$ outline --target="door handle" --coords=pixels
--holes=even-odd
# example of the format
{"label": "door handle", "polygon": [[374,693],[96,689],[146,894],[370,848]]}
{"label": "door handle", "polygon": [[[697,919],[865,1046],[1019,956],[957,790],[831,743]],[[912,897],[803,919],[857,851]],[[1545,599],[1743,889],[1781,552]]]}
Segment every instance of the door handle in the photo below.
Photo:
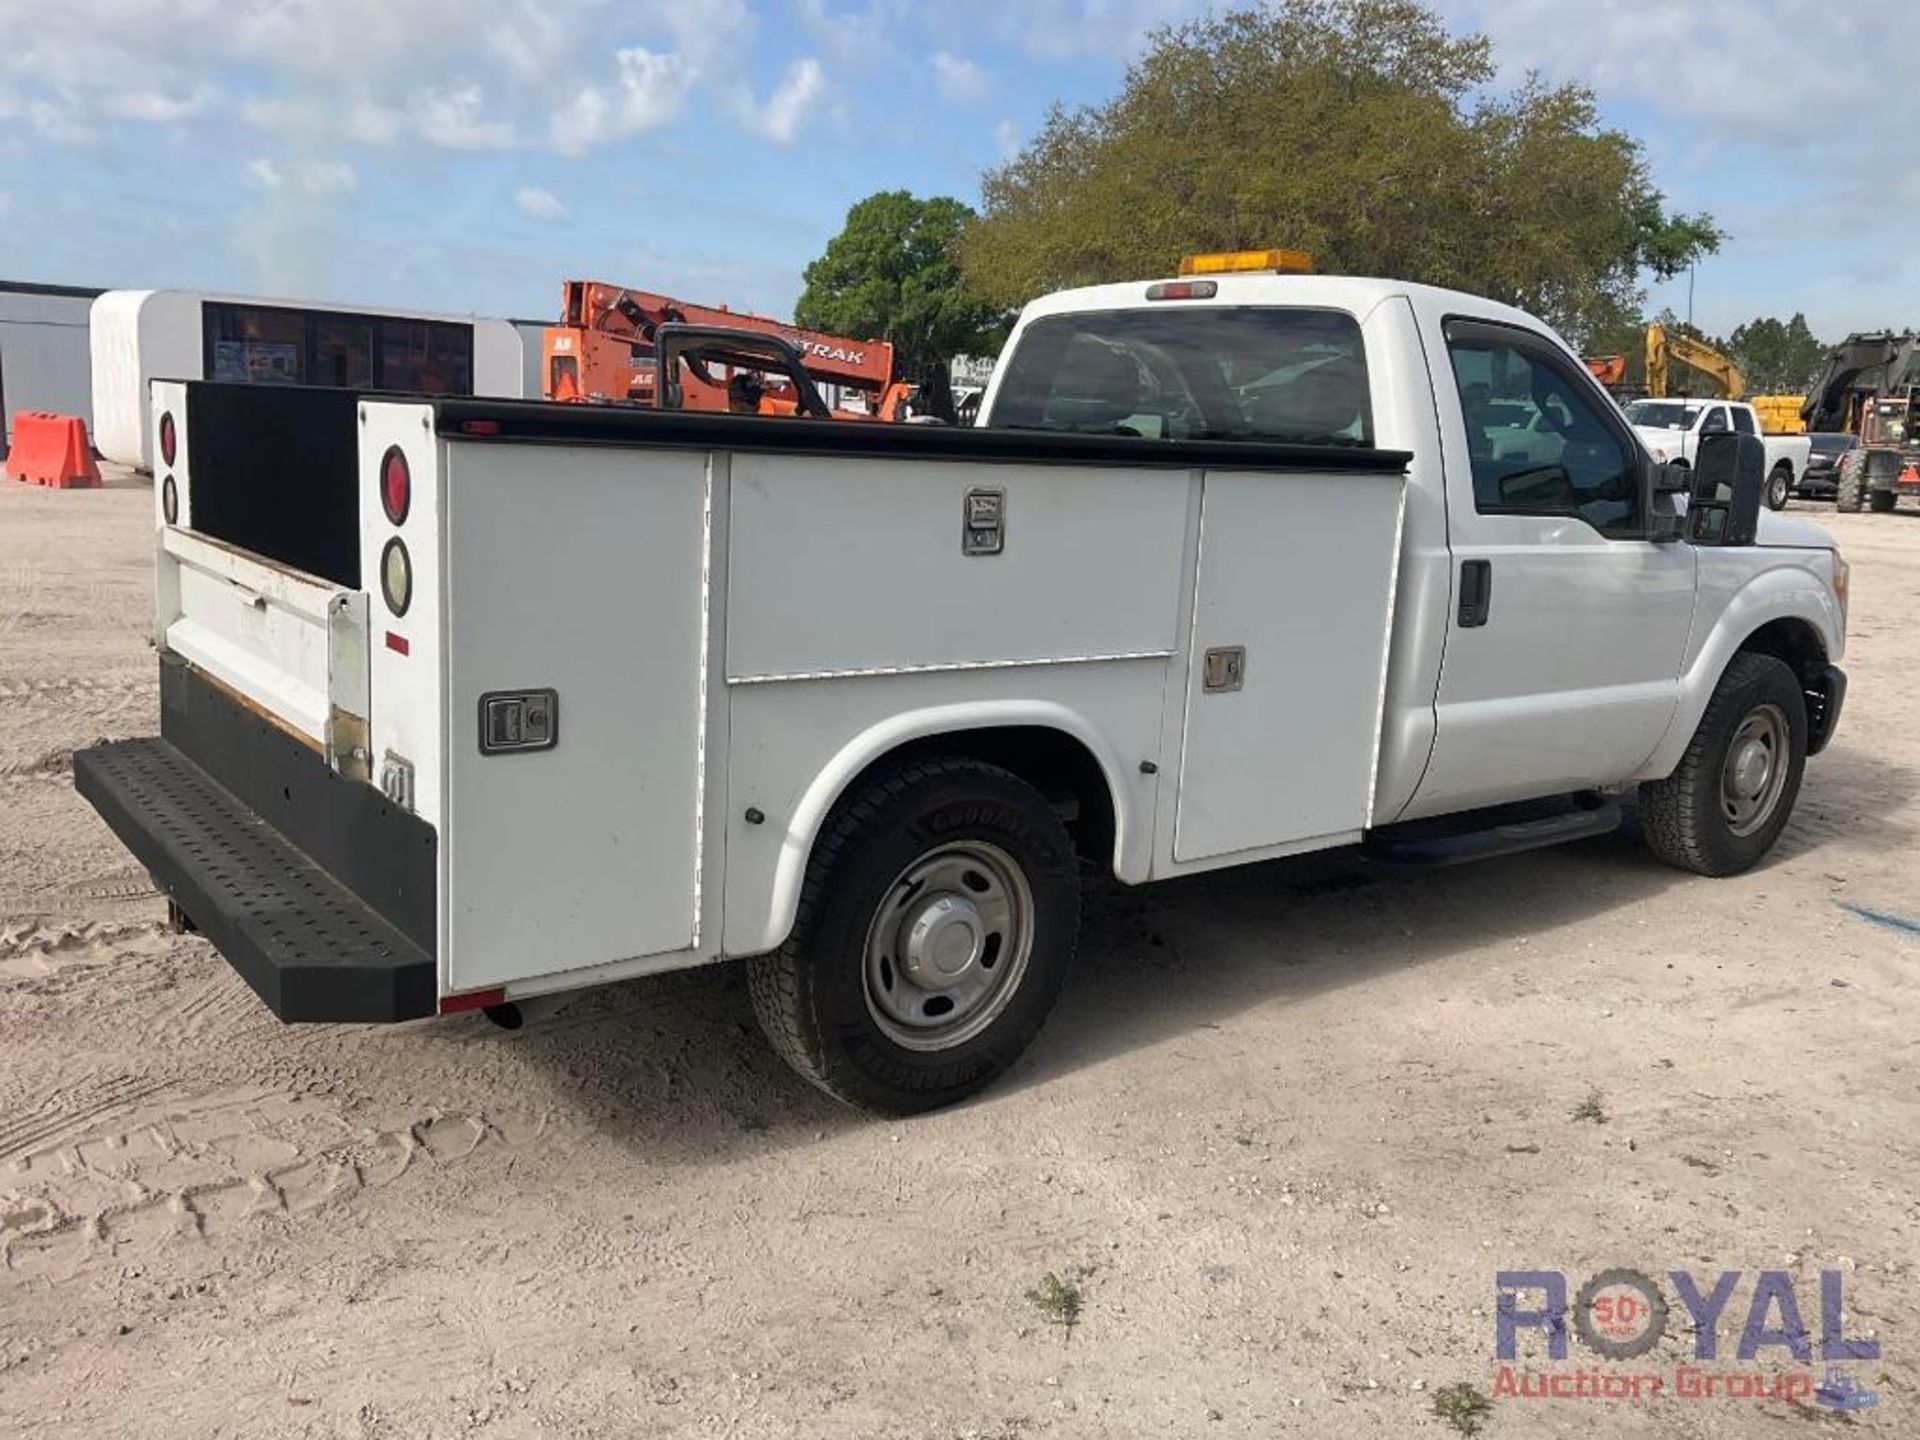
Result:
{"label": "door handle", "polygon": [[1458,623],[1461,628],[1472,628],[1487,625],[1490,614],[1492,587],[1491,561],[1483,559],[1463,560],[1461,567]]}

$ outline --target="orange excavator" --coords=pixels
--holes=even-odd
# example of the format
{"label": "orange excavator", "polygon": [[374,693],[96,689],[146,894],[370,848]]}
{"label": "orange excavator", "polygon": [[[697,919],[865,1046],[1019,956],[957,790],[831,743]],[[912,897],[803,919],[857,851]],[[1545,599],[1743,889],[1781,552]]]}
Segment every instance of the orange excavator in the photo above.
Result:
{"label": "orange excavator", "polygon": [[[754,346],[744,345],[730,354],[713,336],[768,337],[772,345],[764,354],[796,354],[807,379],[861,393],[866,409],[833,408],[832,419],[892,421],[905,418],[916,387],[894,379],[894,348],[885,341],[862,341],[808,330],[751,313],[701,305],[602,282],[571,280],[564,282],[560,324],[545,329],[543,341],[543,394],[549,400],[673,406],[682,409],[782,415],[814,413],[798,390],[797,377],[783,376],[773,363],[765,370],[753,368]],[[661,327],[708,336],[707,352],[719,360],[709,365],[690,353],[685,360],[686,374],[670,376],[663,401],[656,341]]]}
{"label": "orange excavator", "polygon": [[1624,377],[1627,365],[1627,358],[1623,353],[1583,357],[1585,365],[1602,385],[1611,388],[1620,384]]}

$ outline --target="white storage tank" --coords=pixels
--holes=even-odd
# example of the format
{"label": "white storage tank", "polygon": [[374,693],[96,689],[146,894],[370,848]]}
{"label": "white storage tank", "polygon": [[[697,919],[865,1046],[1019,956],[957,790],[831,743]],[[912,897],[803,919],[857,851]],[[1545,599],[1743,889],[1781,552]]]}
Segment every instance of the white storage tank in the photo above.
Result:
{"label": "white storage tank", "polygon": [[92,303],[91,356],[95,447],[107,459],[150,471],[149,385],[155,379],[195,379],[334,386],[355,389],[518,398],[524,395],[526,368],[520,332],[506,320],[168,290],[119,290],[103,293]]}

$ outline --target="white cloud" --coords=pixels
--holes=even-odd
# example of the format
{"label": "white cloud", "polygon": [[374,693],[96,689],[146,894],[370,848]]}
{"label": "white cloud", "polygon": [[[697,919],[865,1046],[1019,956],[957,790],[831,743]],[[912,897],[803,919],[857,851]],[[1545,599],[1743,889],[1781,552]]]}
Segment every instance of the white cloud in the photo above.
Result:
{"label": "white cloud", "polygon": [[152,90],[122,92],[107,97],[102,106],[104,113],[115,118],[158,124],[175,124],[199,114],[211,103],[212,89],[204,84],[197,84],[184,94],[174,95]]}
{"label": "white cloud", "polygon": [[1003,118],[995,125],[994,134],[996,147],[1002,160],[1012,160],[1021,150],[1022,138],[1019,128],[1011,119]]}
{"label": "white cloud", "polygon": [[973,28],[985,27],[1005,41],[1018,45],[1037,56],[1057,58],[1084,56],[1132,58],[1155,27],[1189,18],[1208,8],[1204,0],[976,0]]}
{"label": "white cloud", "polygon": [[866,71],[895,58],[898,50],[891,35],[898,8],[891,0],[867,0],[863,9],[830,10],[825,0],[789,0],[807,33],[810,45],[827,53],[839,68]]}
{"label": "white cloud", "polygon": [[357,189],[358,178],[353,166],[341,161],[307,161],[287,171],[270,158],[260,157],[247,162],[245,173],[250,183],[265,191],[278,192],[289,189],[303,195],[320,198],[349,193]]}
{"label": "white cloud", "polygon": [[[1694,0],[1683,6],[1639,0],[1590,0],[1577,8],[1546,0],[1442,0],[1455,29],[1478,28],[1489,35],[1507,80],[1517,80],[1527,69],[1590,86],[1606,101],[1644,100],[1662,112],[1687,118],[1701,128],[1702,138],[1789,144],[1831,145],[1830,131],[1810,121],[1805,106],[1783,102],[1783,95],[1828,96],[1847,93],[1866,46],[1904,55],[1920,42],[1920,6],[1881,7],[1864,24],[1822,0],[1779,0],[1763,6],[1748,0]],[[1818,45],[1805,43],[1815,33],[1822,37]]]}
{"label": "white cloud", "polygon": [[515,81],[535,87],[547,83],[571,63],[574,34],[570,32],[561,14],[533,3],[513,6],[514,13],[484,30],[486,48]]}
{"label": "white cloud", "polygon": [[554,148],[572,155],[664,125],[678,117],[695,77],[683,55],[658,53],[642,47],[629,47],[616,52],[617,80],[613,87],[586,86],[551,116],[550,135]]}
{"label": "white cloud", "polygon": [[[67,0],[59,7],[0,0],[0,121],[17,114],[41,140],[72,144],[92,139],[108,124],[205,124],[237,114],[250,125],[312,145],[420,146],[457,151],[498,151],[533,143],[575,155],[675,122],[703,89],[717,110],[778,143],[791,138],[824,85],[817,61],[798,63],[764,106],[740,104],[741,77],[754,63],[756,20],[746,0],[255,0]],[[864,37],[846,53],[867,53],[886,27],[891,0],[869,0],[866,12],[852,11]],[[802,17],[811,26],[831,18],[817,4]]]}
{"label": "white cloud", "polygon": [[527,187],[519,189],[515,196],[515,204],[522,214],[537,220],[551,222],[566,218],[566,208],[560,199],[550,191],[536,187]]}
{"label": "white cloud", "polygon": [[514,126],[506,120],[486,118],[481,88],[476,85],[468,85],[450,92],[428,88],[410,108],[418,134],[426,143],[442,148],[460,150],[497,150],[509,148],[515,143]]}
{"label": "white cloud", "polygon": [[37,100],[27,104],[26,113],[35,132],[44,138],[57,144],[83,144],[95,139],[96,132],[67,109],[44,100]]}
{"label": "white cloud", "polygon": [[984,98],[990,87],[990,81],[985,71],[971,60],[940,50],[932,54],[931,61],[937,85],[944,98],[953,103],[964,104],[976,102]]}
{"label": "white cloud", "polygon": [[299,168],[297,179],[299,186],[305,193],[316,196],[350,193],[357,189],[358,177],[353,167],[345,162],[311,162]]}
{"label": "white cloud", "polygon": [[791,145],[826,91],[825,73],[817,60],[809,57],[797,60],[790,65],[782,81],[763,106],[754,106],[749,95],[742,104],[742,119],[750,130],[780,145]]}

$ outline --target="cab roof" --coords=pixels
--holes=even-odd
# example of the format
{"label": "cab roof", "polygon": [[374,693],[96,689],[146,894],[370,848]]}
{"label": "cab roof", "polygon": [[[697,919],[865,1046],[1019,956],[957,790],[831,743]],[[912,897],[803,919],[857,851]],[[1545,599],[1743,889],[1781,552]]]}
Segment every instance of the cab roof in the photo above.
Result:
{"label": "cab roof", "polygon": [[1463,292],[1391,279],[1313,274],[1230,273],[1187,278],[1214,282],[1215,295],[1204,299],[1148,300],[1149,285],[1172,282],[1174,276],[1060,290],[1031,301],[1022,312],[1019,326],[1044,316],[1125,309],[1267,306],[1310,306],[1344,310],[1362,319],[1384,300],[1405,296],[1424,314],[1465,314],[1551,332],[1543,321],[1519,309]]}

